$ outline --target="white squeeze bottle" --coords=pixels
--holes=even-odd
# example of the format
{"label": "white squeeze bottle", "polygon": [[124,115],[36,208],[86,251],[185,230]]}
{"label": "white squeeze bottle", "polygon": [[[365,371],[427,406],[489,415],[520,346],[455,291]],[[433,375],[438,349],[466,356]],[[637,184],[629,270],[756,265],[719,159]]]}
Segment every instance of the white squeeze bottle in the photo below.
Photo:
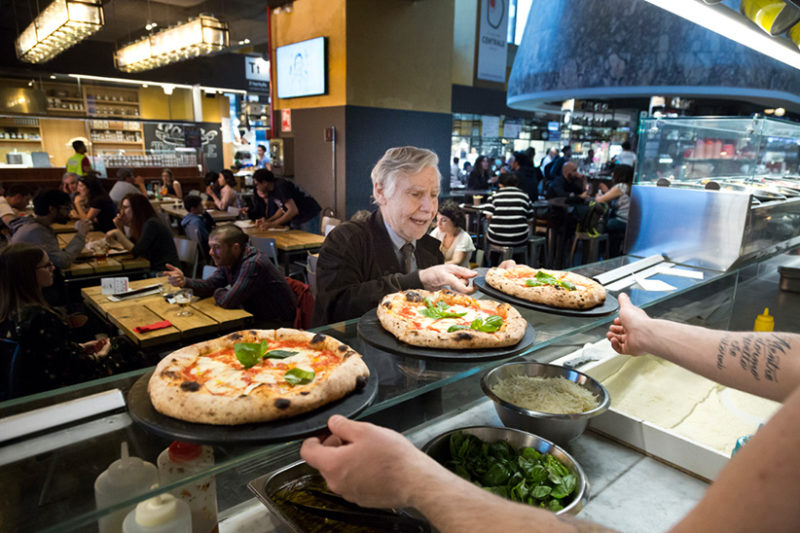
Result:
{"label": "white squeeze bottle", "polygon": [[192,533],[191,515],[188,504],[168,493],[164,493],[139,503],[134,510],[130,511],[123,522],[122,533]]}
{"label": "white squeeze bottle", "polygon": [[[157,463],[160,482],[162,486],[178,481],[189,475],[209,469],[214,465],[213,448],[179,441],[175,441],[158,456]],[[191,510],[193,533],[218,533],[218,522],[215,477],[209,476],[190,482],[171,491],[172,494],[186,502]]]}
{"label": "white squeeze bottle", "polygon": [[[95,497],[97,508],[104,508],[147,491],[153,485],[158,483],[158,472],[156,467],[151,463],[136,457],[129,457],[127,441],[122,441],[121,446],[121,458],[115,461],[96,478],[94,485]],[[101,518],[98,524],[100,533],[121,533],[123,520],[133,506],[130,506],[109,514]]]}

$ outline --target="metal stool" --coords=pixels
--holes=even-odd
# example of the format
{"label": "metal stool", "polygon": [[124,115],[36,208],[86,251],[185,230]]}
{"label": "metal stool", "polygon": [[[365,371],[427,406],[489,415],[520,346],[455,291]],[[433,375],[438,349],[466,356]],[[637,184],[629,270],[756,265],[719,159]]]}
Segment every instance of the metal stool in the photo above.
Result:
{"label": "metal stool", "polygon": [[491,252],[498,252],[502,253],[502,261],[513,258],[515,254],[523,253],[525,260],[525,264],[528,264],[529,260],[529,244],[527,243],[515,246],[504,246],[488,243],[488,248],[484,258],[488,260]]}
{"label": "metal stool", "polygon": [[535,268],[539,268],[539,260],[541,252],[543,248],[546,244],[546,238],[539,236],[532,236],[528,242],[528,256],[530,261],[529,265]]}
{"label": "metal stool", "polygon": [[583,264],[596,262],[598,260],[600,244],[604,242],[606,253],[608,250],[608,234],[600,234],[594,237],[584,232],[576,232],[572,244],[568,266],[572,266],[573,261],[578,241],[582,241],[582,260]]}

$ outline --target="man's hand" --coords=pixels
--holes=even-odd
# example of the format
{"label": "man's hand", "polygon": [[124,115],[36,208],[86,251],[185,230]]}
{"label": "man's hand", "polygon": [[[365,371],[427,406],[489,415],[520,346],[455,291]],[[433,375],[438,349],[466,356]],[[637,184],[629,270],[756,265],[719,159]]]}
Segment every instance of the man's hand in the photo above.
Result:
{"label": "man's hand", "polygon": [[140,176],[136,176],[134,179],[134,184],[138,186],[144,187],[145,185],[145,181],[144,177]]}
{"label": "man's hand", "polygon": [[454,291],[461,293],[470,294],[476,291],[476,287],[468,284],[469,280],[477,276],[476,272],[466,268],[450,264],[444,264],[427,268],[419,271],[419,277],[425,289],[430,290],[436,290],[448,286]]}
{"label": "man's hand", "polygon": [[606,335],[612,346],[618,353],[636,356],[646,353],[645,341],[650,334],[653,326],[651,318],[642,310],[632,304],[628,296],[623,293],[619,295],[620,310],[619,315],[614,321]]}
{"label": "man's hand", "polygon": [[269,229],[274,225],[265,218],[262,218],[257,221],[257,227],[258,229],[263,231]]}
{"label": "man's hand", "polygon": [[306,439],[300,451],[301,457],[321,472],[331,490],[340,494],[346,499],[366,507],[385,508],[409,507],[415,484],[430,475],[443,469],[432,459],[415,448],[412,443],[397,432],[367,423],[351,421],[340,415],[334,415],[329,419],[328,426],[332,434],[323,443],[316,437]]}
{"label": "man's hand", "polygon": [[181,270],[170,264],[166,264],[167,270],[161,273],[168,277],[168,282],[172,285],[176,287],[184,287],[185,283],[185,275]]}
{"label": "man's hand", "polygon": [[86,353],[98,357],[103,357],[109,354],[111,347],[111,343],[109,338],[103,338],[98,340],[80,343],[80,345]]}
{"label": "man's hand", "polygon": [[75,228],[77,233],[85,237],[92,229],[93,225],[89,220],[84,220],[82,219],[75,222]]}

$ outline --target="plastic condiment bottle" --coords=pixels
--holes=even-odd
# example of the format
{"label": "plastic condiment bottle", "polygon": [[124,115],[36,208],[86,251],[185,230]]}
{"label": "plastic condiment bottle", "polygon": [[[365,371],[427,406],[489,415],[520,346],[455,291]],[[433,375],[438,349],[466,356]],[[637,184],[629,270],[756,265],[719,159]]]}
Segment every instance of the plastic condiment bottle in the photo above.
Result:
{"label": "plastic condiment bottle", "polygon": [[770,332],[774,330],[774,317],[769,314],[769,308],[765,308],[763,314],[759,314],[756,318],[754,324],[754,331],[761,331]]}
{"label": "plastic condiment bottle", "polygon": [[[96,504],[98,508],[103,508],[145,492],[158,482],[158,472],[156,466],[151,463],[136,457],[129,457],[127,442],[123,441],[121,445],[121,458],[115,461],[95,479],[94,487]],[[98,525],[100,533],[118,533],[122,531],[122,523],[127,513],[132,510],[134,506],[130,506],[107,515],[101,518]]]}
{"label": "plastic condiment bottle", "polygon": [[[175,482],[189,475],[209,469],[214,465],[213,448],[179,441],[175,441],[161,453],[157,460],[159,477],[161,485]],[[218,522],[215,478],[211,476],[196,480],[173,490],[172,494],[186,502],[190,506],[192,517],[192,533],[218,533]]]}
{"label": "plastic condiment bottle", "polygon": [[192,533],[191,513],[187,503],[176,498],[172,494],[164,493],[139,503],[134,510],[130,511],[125,518],[122,529],[123,533]]}

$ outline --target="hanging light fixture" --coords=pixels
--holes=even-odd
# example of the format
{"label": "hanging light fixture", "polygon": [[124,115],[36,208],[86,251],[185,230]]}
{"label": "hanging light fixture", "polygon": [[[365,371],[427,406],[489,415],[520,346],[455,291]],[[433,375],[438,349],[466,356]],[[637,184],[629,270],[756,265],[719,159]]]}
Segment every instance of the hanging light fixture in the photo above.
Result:
{"label": "hanging light fixture", "polygon": [[39,14],[29,26],[20,34],[15,43],[17,56],[22,61],[33,63],[42,63],[48,61],[55,56],[99,30],[104,23],[102,0],[55,0],[43,10]]}
{"label": "hanging light fixture", "polygon": [[210,15],[201,14],[185,23],[170,27],[154,33],[121,48],[115,54],[115,64],[118,69],[127,72],[137,72],[192,58],[217,52],[227,47],[229,42],[229,32],[227,24]]}

